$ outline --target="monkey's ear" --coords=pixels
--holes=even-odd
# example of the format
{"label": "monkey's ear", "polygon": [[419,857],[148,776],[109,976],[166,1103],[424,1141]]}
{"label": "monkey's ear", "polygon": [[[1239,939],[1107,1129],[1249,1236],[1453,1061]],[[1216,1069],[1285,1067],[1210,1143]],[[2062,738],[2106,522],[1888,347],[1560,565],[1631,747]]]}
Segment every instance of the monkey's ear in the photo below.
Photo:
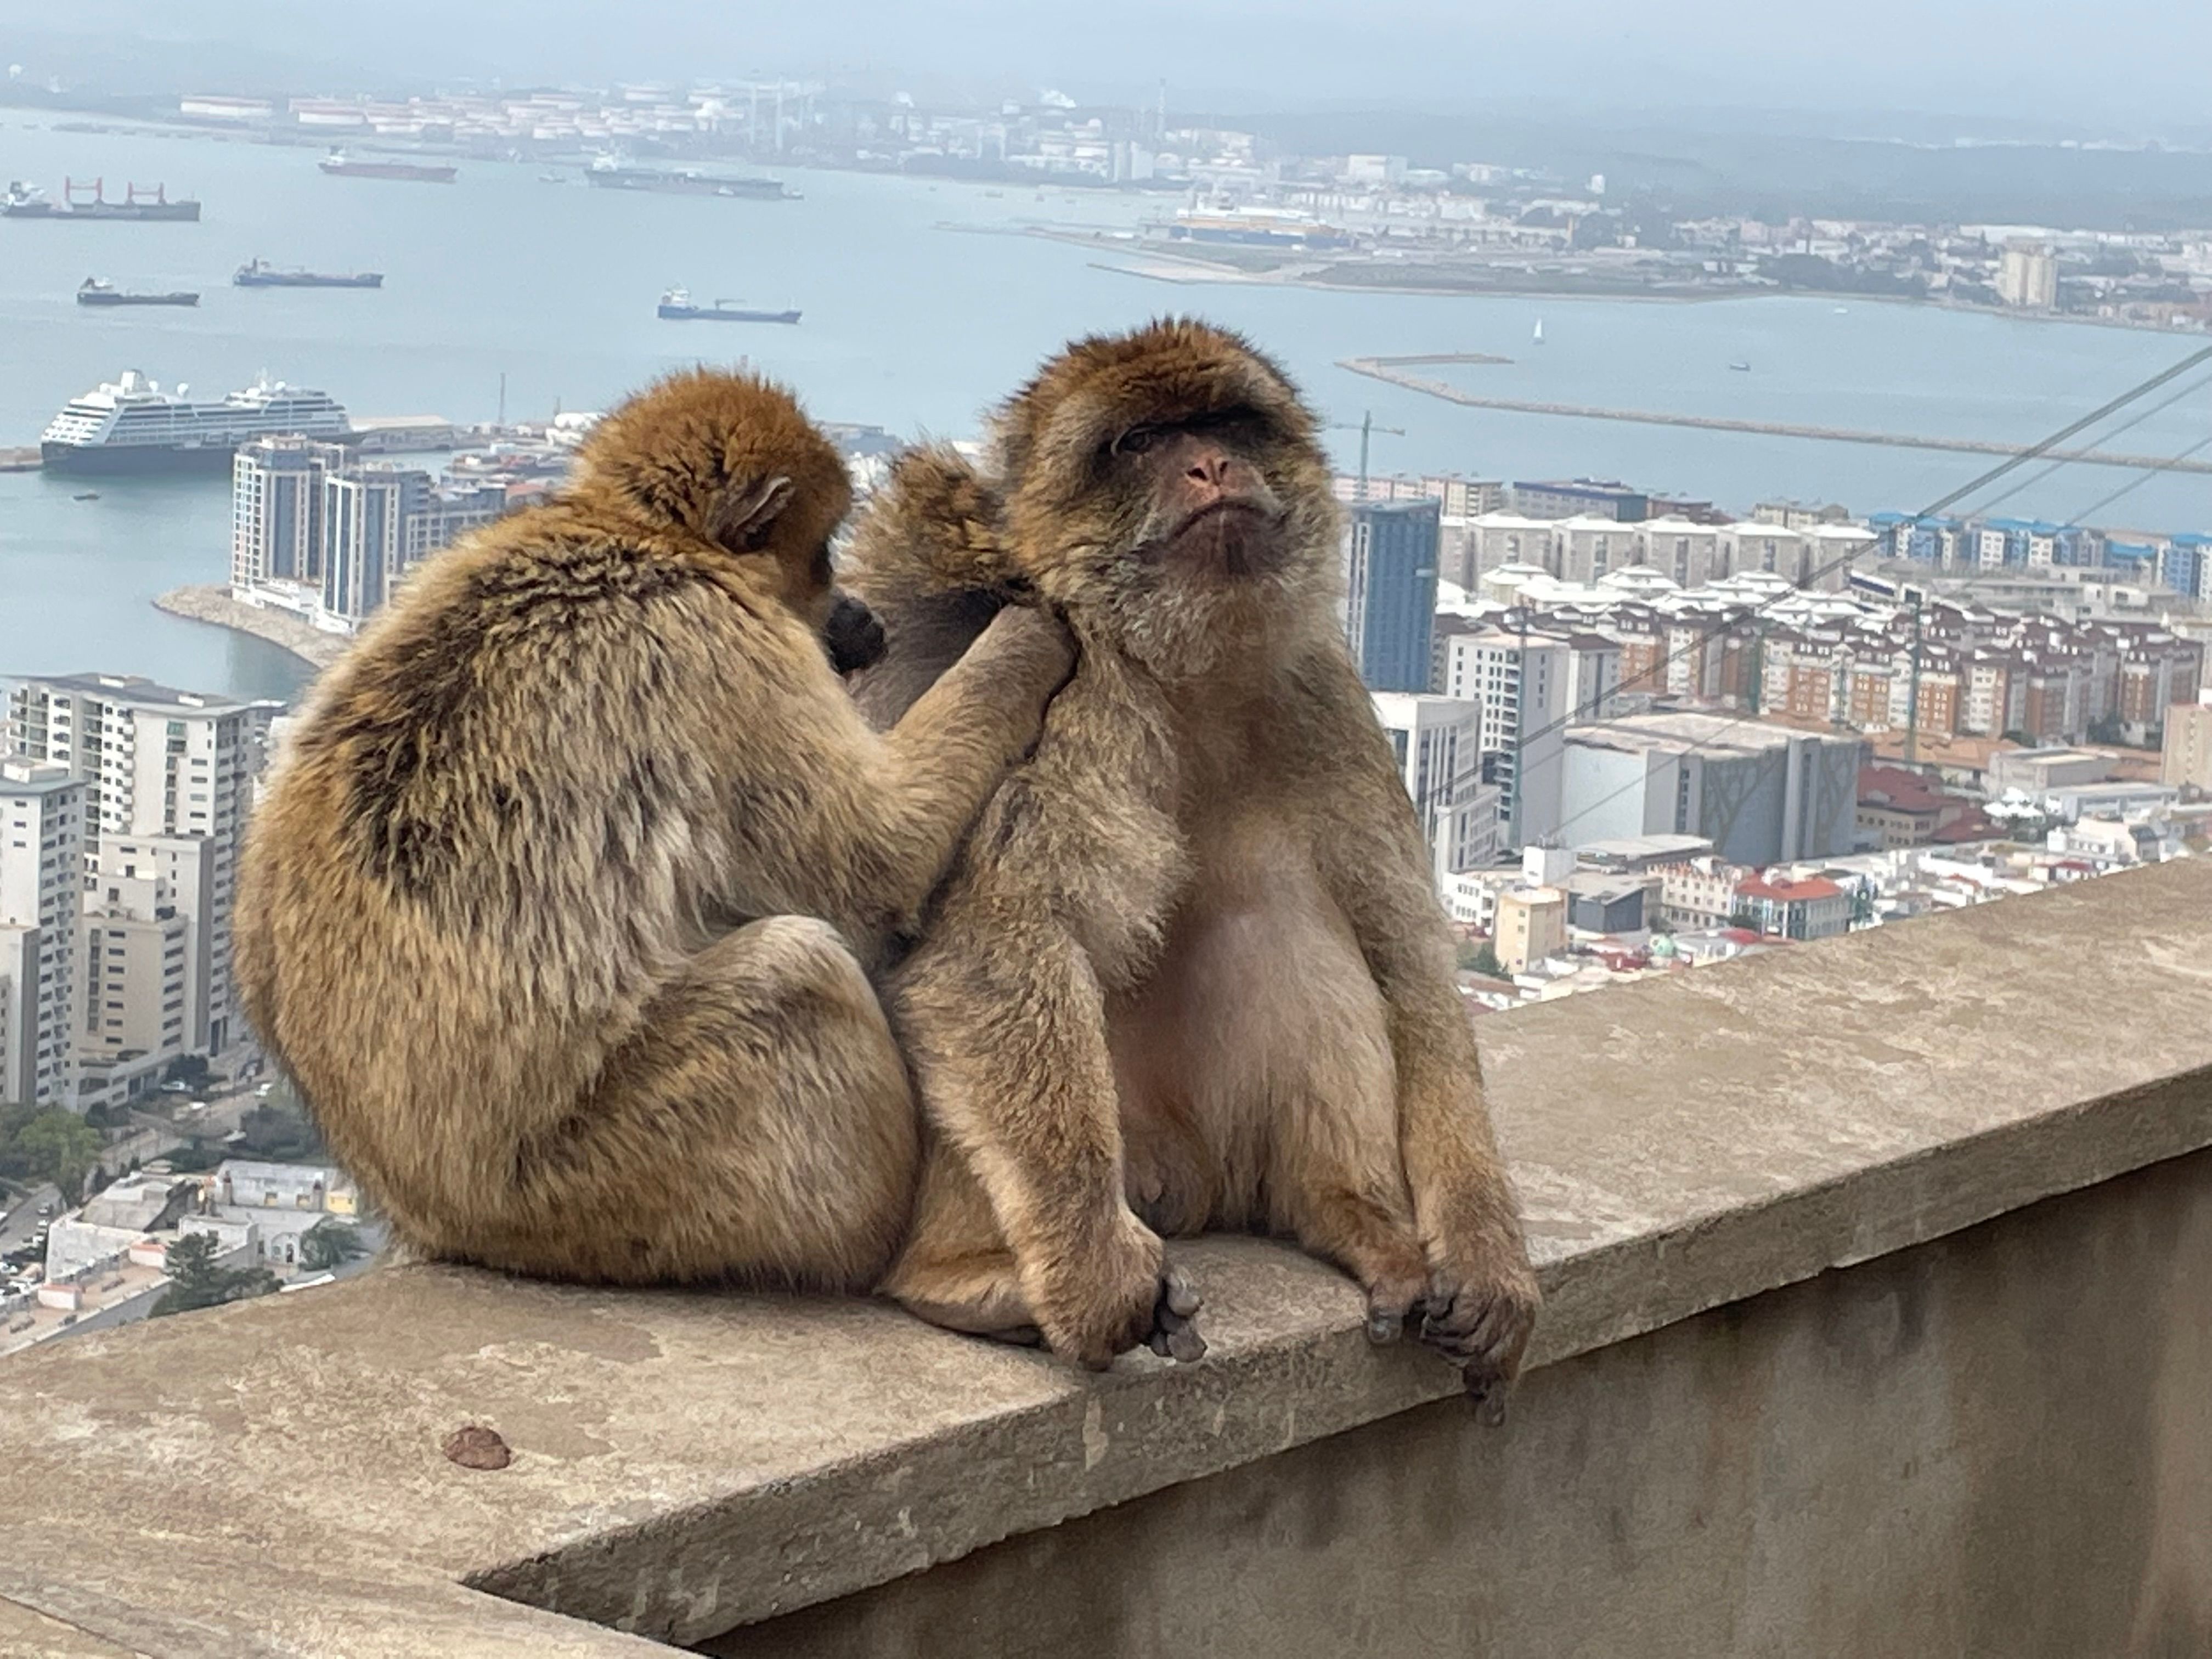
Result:
{"label": "monkey's ear", "polygon": [[756,551],[764,545],[774,520],[787,508],[795,491],[789,477],[777,476],[731,489],[717,501],[709,514],[706,528],[710,538],[733,552]]}
{"label": "monkey's ear", "polygon": [[1021,579],[1003,532],[1001,504],[995,491],[964,458],[945,446],[911,448],[897,459],[856,528],[843,568],[843,579],[874,603],[890,605],[924,594],[980,591],[1008,594]]}

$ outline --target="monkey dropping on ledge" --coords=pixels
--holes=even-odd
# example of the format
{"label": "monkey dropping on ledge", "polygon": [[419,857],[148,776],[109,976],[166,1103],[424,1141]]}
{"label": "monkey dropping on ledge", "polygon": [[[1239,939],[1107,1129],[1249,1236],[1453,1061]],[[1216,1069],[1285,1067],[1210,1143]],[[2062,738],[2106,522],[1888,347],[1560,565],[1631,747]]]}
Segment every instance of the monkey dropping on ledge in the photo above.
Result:
{"label": "monkey dropping on ledge", "polygon": [[968,1331],[1035,1340],[1092,1367],[1141,1342],[1180,1358],[1198,1352],[1194,1292],[1166,1263],[1161,1237],[1226,1227],[1286,1236],[1340,1264],[1365,1289],[1372,1337],[1413,1334],[1460,1365],[1477,1395],[1516,1371],[1540,1297],[1487,1119],[1475,1050],[1417,819],[1334,617],[1338,520],[1312,418],[1280,370],[1233,335],[1185,321],[1073,344],[1003,408],[988,476],[945,450],[908,454],[856,532],[853,583],[884,619],[890,649],[856,693],[880,722],[909,714],[1014,595],[1031,592],[1066,614],[1080,645],[1075,676],[1049,706],[1039,744],[985,808],[887,997],[919,1084],[929,1133],[915,1225],[885,1288],[922,1316]]}
{"label": "monkey dropping on ledge", "polygon": [[1066,630],[1035,610],[1001,614],[889,731],[872,730],[837,678],[883,648],[872,617],[833,589],[829,541],[850,505],[844,466],[786,392],[757,378],[699,371],[668,379],[611,415],[585,444],[574,483],[551,503],[496,522],[425,564],[315,690],[250,832],[237,919],[238,967],[252,1023],[301,1088],[335,1152],[419,1254],[550,1276],[633,1283],[701,1279],[867,1291],[881,1278],[906,1225],[916,1176],[916,1115],[906,1071],[869,978],[889,940],[908,931],[988,793],[1036,737],[1042,709],[1072,662]]}

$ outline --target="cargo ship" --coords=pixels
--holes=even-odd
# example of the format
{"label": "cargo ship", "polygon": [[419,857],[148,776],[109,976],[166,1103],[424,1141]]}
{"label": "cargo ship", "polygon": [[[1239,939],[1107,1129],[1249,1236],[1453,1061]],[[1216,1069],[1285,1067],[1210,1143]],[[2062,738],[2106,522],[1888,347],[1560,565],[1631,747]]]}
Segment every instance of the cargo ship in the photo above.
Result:
{"label": "cargo ship", "polygon": [[96,277],[88,277],[76,294],[76,304],[89,307],[118,307],[135,306],[196,307],[201,295],[196,291],[139,292],[118,290],[112,284]]}
{"label": "cargo ship", "polygon": [[271,287],[380,289],[384,279],[382,273],[368,272],[345,274],[313,272],[301,269],[284,270],[274,267],[256,258],[237,270],[233,277],[234,285],[250,288]]}
{"label": "cargo ship", "polygon": [[718,299],[710,306],[693,302],[685,289],[673,288],[663,293],[656,313],[661,319],[728,321],[797,325],[802,313],[797,309],[771,309],[750,307],[737,301]]}
{"label": "cargo ship", "polygon": [[169,202],[163,184],[149,190],[127,183],[125,199],[112,203],[105,198],[102,179],[95,179],[88,187],[65,178],[63,201],[55,203],[36,186],[11,180],[0,201],[0,217],[72,221],[106,220],[198,222],[202,206],[196,198]]}
{"label": "cargo ship", "polygon": [[660,168],[623,164],[602,156],[586,167],[584,176],[590,185],[601,188],[751,199],[781,199],[796,198],[780,180],[766,177],[714,174],[690,168]]}
{"label": "cargo ship", "polygon": [[317,163],[321,173],[333,176],[445,183],[453,183],[458,176],[457,166],[390,161],[368,161],[351,160],[343,150],[334,150]]}
{"label": "cargo ship", "polygon": [[126,370],[115,383],[103,384],[67,403],[41,434],[40,453],[46,469],[78,475],[227,471],[238,446],[258,438],[294,434],[338,442],[351,435],[346,410],[325,393],[263,378],[216,402],[194,402],[183,384],[168,392],[136,370]]}

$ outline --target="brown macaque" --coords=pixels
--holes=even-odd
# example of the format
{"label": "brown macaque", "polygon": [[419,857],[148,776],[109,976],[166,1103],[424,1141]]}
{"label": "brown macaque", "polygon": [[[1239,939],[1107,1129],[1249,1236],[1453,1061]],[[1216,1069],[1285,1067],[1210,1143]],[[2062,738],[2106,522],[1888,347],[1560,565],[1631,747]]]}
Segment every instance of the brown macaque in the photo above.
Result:
{"label": "brown macaque", "polygon": [[929,1132],[915,1223],[884,1289],[922,1316],[962,1330],[1036,1340],[1091,1368],[1139,1343],[1182,1358],[1200,1353],[1194,1289],[1168,1266],[1162,1239],[1222,1228],[1280,1235],[1339,1264],[1364,1288],[1375,1340],[1411,1331],[1461,1366],[1478,1395],[1516,1374],[1540,1297],[1489,1125],[1475,1049],[1416,815],[1335,615],[1340,522],[1312,419],[1282,372],[1234,335],[1179,320],[1072,345],[1002,409],[988,476],[944,450],[908,455],[857,529],[850,579],[884,621],[889,651],[855,692],[876,720],[894,720],[1004,605],[1032,595],[1066,617],[1079,643],[1076,673],[1048,709],[1036,751],[997,789],[886,994],[919,1085]]}
{"label": "brown macaque", "polygon": [[704,1279],[866,1291],[880,1279],[907,1226],[917,1176],[917,1116],[906,1069],[870,978],[890,940],[909,933],[982,803],[1037,734],[1043,707],[1072,662],[1066,630],[1036,611],[1002,613],[887,732],[870,728],[836,675],[881,653],[873,618],[833,588],[830,541],[850,504],[843,464],[784,390],[756,377],[698,372],[668,379],[611,414],[584,444],[574,482],[550,503],[492,524],[424,564],[317,687],[252,828],[237,919],[238,966],[252,1024],[303,1093],[331,1145],[415,1254],[563,1279],[629,1283]]}

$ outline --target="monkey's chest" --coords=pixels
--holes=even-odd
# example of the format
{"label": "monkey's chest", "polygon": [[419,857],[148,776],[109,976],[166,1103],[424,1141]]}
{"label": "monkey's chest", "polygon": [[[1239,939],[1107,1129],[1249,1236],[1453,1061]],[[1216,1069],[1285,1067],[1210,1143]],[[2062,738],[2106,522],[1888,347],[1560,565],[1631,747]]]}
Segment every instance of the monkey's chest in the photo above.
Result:
{"label": "monkey's chest", "polygon": [[1350,1091],[1363,1093],[1389,1087],[1389,1055],[1384,1006],[1346,921],[1297,848],[1253,848],[1231,868],[1217,856],[1202,858],[1147,976],[1130,992],[1109,1000],[1109,1022],[1133,1200],[1170,1232],[1244,1221],[1281,1152],[1286,1131]]}

